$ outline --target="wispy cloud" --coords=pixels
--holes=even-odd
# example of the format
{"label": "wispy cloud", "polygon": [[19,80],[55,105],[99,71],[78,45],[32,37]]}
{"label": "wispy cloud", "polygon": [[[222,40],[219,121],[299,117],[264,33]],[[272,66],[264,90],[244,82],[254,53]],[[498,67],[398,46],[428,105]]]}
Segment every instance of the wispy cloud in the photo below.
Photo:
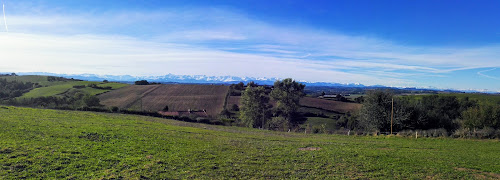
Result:
{"label": "wispy cloud", "polygon": [[498,68],[491,68],[493,69],[484,70],[477,72],[478,75],[488,78],[498,80],[500,80],[500,77],[495,77],[484,74],[485,73],[487,72],[496,70]]}
{"label": "wispy cloud", "polygon": [[5,4],[2,4],[3,13],[3,17],[6,31],[8,32],[8,28],[7,23],[5,12]]}
{"label": "wispy cloud", "polygon": [[[15,59],[17,63],[9,62],[3,67],[23,71],[45,71],[58,72],[62,71],[123,74],[165,74],[169,73],[182,74],[230,75],[261,77],[290,77],[310,81],[345,82],[358,82],[366,84],[378,84],[398,86],[418,86],[424,84],[413,79],[417,77],[443,77],[448,74],[469,69],[499,67],[500,45],[487,45],[479,47],[447,47],[402,45],[392,41],[370,36],[356,36],[335,32],[318,30],[313,27],[269,23],[264,20],[254,19],[229,9],[213,8],[185,8],[148,12],[115,11],[96,13],[38,13],[34,16],[27,12],[18,12],[10,16],[11,34],[1,34],[0,50],[7,52],[2,54],[2,58]],[[477,74],[487,77],[483,73],[488,71],[482,71]],[[16,64],[32,64],[24,67]],[[94,67],[109,67],[100,70]]]}

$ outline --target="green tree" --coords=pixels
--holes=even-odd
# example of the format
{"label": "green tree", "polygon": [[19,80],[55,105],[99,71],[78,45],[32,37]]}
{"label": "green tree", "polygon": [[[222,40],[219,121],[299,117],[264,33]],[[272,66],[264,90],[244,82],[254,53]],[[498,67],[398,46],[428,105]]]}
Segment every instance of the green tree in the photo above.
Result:
{"label": "green tree", "polygon": [[87,105],[85,106],[92,107],[101,106],[99,98],[98,98],[95,96],[89,95],[85,95],[87,96],[83,97],[83,102]]}
{"label": "green tree", "polygon": [[253,87],[249,84],[246,89],[242,95],[241,100],[242,107],[240,109],[240,118],[244,126],[249,127],[264,127],[264,126],[269,118],[269,113],[268,109],[269,109],[268,105],[269,99],[265,94],[265,89],[262,87]]}
{"label": "green tree", "polygon": [[252,82],[247,83],[247,88],[248,86],[251,87],[257,87],[258,86],[255,82],[251,81]]}
{"label": "green tree", "polygon": [[389,91],[375,90],[373,91],[368,91],[366,96],[365,96],[363,105],[360,111],[358,124],[359,128],[367,130],[378,130],[382,131],[389,132],[391,128],[391,112],[393,107],[392,103],[394,103],[393,120],[392,126],[394,132],[403,129],[410,118],[412,111],[407,106],[407,102],[398,98],[395,98],[393,93]]}
{"label": "green tree", "polygon": [[243,90],[244,88],[244,83],[242,82],[238,82],[240,83],[236,84],[234,89],[239,90]]}
{"label": "green tree", "polygon": [[135,81],[135,85],[149,85],[150,83],[146,80],[142,80],[138,81]]}
{"label": "green tree", "polygon": [[300,106],[299,102],[302,97],[305,96],[304,90],[305,86],[304,84],[296,82],[290,78],[288,78],[281,81],[277,80],[274,84],[274,88],[269,95],[277,102],[276,111],[276,115],[282,117],[287,120],[289,126],[292,126],[296,124],[298,120],[298,115],[297,111]]}
{"label": "green tree", "polygon": [[430,96],[424,96],[421,101],[423,112],[424,117],[422,123],[426,125],[421,128],[425,129],[440,128],[444,128],[450,131],[456,128],[453,122],[455,119],[460,118],[461,114],[461,109],[463,109],[460,102],[456,96],[443,96],[434,95]]}
{"label": "green tree", "polygon": [[364,102],[364,96],[360,96],[356,98],[353,100],[357,103],[361,103],[360,104]]}
{"label": "green tree", "polygon": [[462,123],[463,127],[471,129],[482,129],[488,127],[496,128],[500,128],[500,108],[496,106],[488,105],[482,105],[480,106],[472,107],[462,112]]}
{"label": "green tree", "polygon": [[231,112],[229,110],[225,109],[224,109],[218,114],[222,116],[222,117],[229,118],[231,117]]}
{"label": "green tree", "polygon": [[391,106],[391,102],[393,97],[392,93],[388,91],[374,90],[376,91],[368,91],[366,96],[362,107],[360,111],[360,118],[359,125],[362,129],[369,130],[387,130],[390,125]]}
{"label": "green tree", "polygon": [[239,111],[240,110],[238,106],[239,105],[234,104],[231,106],[231,110],[234,111]]}

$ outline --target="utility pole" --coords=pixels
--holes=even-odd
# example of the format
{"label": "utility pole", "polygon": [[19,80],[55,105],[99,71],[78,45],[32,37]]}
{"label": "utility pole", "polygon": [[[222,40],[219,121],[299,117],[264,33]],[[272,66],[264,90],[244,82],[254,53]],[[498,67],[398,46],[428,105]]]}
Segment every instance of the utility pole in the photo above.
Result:
{"label": "utility pole", "polygon": [[393,133],[393,121],[394,107],[394,100],[392,97],[392,102],[391,117],[391,136]]}

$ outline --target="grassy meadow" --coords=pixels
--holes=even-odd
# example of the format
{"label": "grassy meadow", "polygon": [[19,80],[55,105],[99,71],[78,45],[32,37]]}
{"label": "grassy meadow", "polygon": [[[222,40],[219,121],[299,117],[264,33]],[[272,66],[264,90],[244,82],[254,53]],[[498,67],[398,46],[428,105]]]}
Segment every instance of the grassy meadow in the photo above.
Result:
{"label": "grassy meadow", "polygon": [[2,76],[1,78],[7,79],[7,81],[14,81],[25,82],[29,82],[38,83],[43,86],[49,86],[59,84],[61,83],[58,81],[48,81],[47,76],[31,75],[24,75],[22,76]]}
{"label": "grassy meadow", "polygon": [[37,109],[0,106],[0,179],[17,179],[26,178],[49,179],[61,178],[74,179],[112,179],[116,178],[135,179],[177,179],[196,178],[211,179],[232,178],[237,179],[246,178],[351,179],[386,179],[390,178],[407,179],[500,179],[500,142],[496,140],[476,140],[437,138],[423,138],[415,139],[390,136],[346,136],[277,132],[246,128],[207,125],[183,122],[165,119],[131,115]]}
{"label": "grassy meadow", "polygon": [[61,80],[49,81],[47,76],[28,75],[24,76],[6,76],[0,77],[11,81],[28,82],[37,83],[44,87],[35,88],[19,97],[17,98],[32,98],[54,96],[61,96],[65,94],[73,94],[79,92],[86,94],[95,95],[110,91],[109,89],[98,89],[90,87],[78,88],[73,88],[73,86],[80,86],[84,85],[95,84],[99,87],[111,87],[113,90],[128,86],[128,84],[109,82],[109,83],[89,81],[65,80]]}
{"label": "grassy meadow", "polygon": [[[71,82],[66,82],[62,84],[54,85],[46,87],[44,87],[36,88],[27,93],[23,94],[24,95],[19,98],[31,98],[42,97],[62,95],[62,94],[73,91],[78,91],[87,94],[94,95],[110,91],[111,90],[101,89],[97,89],[89,87],[87,87],[79,89],[73,88],[73,86],[84,85],[92,84],[97,82],[85,81],[69,81]],[[122,87],[127,86],[127,84],[115,83],[109,83],[101,84],[97,83],[98,86],[102,87],[109,86],[113,88],[114,89]]]}
{"label": "grassy meadow", "polygon": [[309,126],[310,127],[319,127],[323,128],[328,131],[328,130],[333,131],[337,130],[336,127],[336,125],[337,121],[333,119],[329,118],[319,117],[307,117],[307,121],[301,126],[305,127]]}

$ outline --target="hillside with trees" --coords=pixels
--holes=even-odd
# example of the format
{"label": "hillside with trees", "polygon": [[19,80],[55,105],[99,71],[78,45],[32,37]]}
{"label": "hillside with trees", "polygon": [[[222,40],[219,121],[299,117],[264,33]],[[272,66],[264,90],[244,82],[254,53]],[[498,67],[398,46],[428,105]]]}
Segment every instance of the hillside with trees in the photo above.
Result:
{"label": "hillside with trees", "polygon": [[118,89],[128,85],[125,84],[109,82],[99,82],[85,81],[74,79],[70,79],[62,77],[46,76],[30,76],[4,75],[0,77],[0,103],[9,105],[33,107],[65,109],[74,109],[101,108],[102,106],[99,100],[95,95],[101,94],[116,89]]}
{"label": "hillside with trees", "polygon": [[396,96],[390,91],[375,90],[368,92],[361,110],[350,118],[350,124],[356,124],[349,129],[353,130],[390,132],[392,127],[393,132],[399,132],[403,134],[410,132],[420,131],[422,136],[427,136],[434,137],[441,136],[468,137],[491,138],[500,138],[500,105],[479,102],[466,97],[460,99],[455,96],[442,96],[436,95],[424,96],[420,99],[402,96]]}

